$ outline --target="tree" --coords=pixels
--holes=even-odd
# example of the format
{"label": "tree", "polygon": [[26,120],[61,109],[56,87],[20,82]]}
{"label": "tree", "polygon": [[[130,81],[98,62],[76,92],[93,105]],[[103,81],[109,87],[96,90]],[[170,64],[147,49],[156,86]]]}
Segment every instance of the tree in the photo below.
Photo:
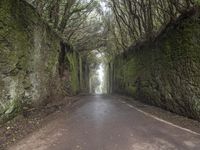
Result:
{"label": "tree", "polygon": [[115,27],[113,32],[112,33],[115,38],[116,44],[122,48],[120,49],[125,49],[131,45],[129,44],[131,44],[140,40],[150,39],[154,37],[157,33],[169,23],[176,19],[177,17],[185,12],[191,8],[194,7],[195,3],[193,0],[109,0],[108,4],[112,11],[115,18],[115,24],[114,22]]}

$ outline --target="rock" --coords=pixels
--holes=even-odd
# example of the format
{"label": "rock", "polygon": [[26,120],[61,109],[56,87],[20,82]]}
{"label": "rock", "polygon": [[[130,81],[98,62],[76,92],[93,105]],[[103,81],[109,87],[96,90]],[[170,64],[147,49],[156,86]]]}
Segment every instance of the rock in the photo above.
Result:
{"label": "rock", "polygon": [[[0,29],[0,37],[4,35],[4,40],[1,40],[0,45],[0,110],[4,110],[5,114],[3,114],[2,118],[7,118],[15,116],[22,105],[29,104],[38,106],[38,105],[42,104],[44,100],[48,98],[48,95],[60,94],[59,91],[52,91],[50,85],[54,85],[55,88],[57,88],[61,85],[60,82],[58,70],[58,63],[60,48],[60,43],[62,39],[51,30],[47,24],[43,22],[33,8],[23,1],[7,0],[2,0],[0,7],[0,16],[1,24],[7,26]],[[12,14],[16,11],[15,15]],[[15,102],[12,102],[14,98]]]}
{"label": "rock", "polygon": [[[146,103],[158,106],[170,111],[195,119],[200,120],[200,68],[196,66],[200,66],[200,44],[199,40],[200,30],[200,14],[198,10],[193,16],[184,17],[180,17],[175,24],[169,25],[158,37],[155,41],[149,41],[141,42],[129,48],[129,51],[115,57],[115,59],[109,64],[113,64],[114,71],[114,77],[115,77],[113,85],[114,91],[117,92],[133,96],[139,100],[141,100]],[[128,56],[125,59],[124,55]]]}

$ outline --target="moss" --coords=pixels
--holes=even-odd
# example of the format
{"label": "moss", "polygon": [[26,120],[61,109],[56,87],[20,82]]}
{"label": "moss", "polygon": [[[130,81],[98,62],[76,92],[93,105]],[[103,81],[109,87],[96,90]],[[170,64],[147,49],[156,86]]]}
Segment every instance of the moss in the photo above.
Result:
{"label": "moss", "polygon": [[195,3],[198,5],[200,5],[200,0],[195,0]]}
{"label": "moss", "polygon": [[136,62],[134,58],[127,60],[129,61],[124,61],[124,60],[120,58],[116,58],[114,62],[114,69],[115,79],[119,85],[123,87],[123,89],[127,91],[126,93],[131,94],[129,95],[134,95],[136,91],[135,82],[135,81],[137,77],[137,69]]}
{"label": "moss", "polygon": [[[18,0],[1,0],[0,3],[0,60],[0,90],[1,88],[0,97],[0,120],[3,118],[11,118],[21,111],[21,107],[27,104],[31,104],[33,106],[35,104],[39,105],[45,101],[49,95],[62,94],[59,90],[60,81],[58,77],[58,56],[60,48],[60,38],[44,23],[34,9],[24,1]],[[53,84],[56,90],[52,90],[52,86]],[[15,88],[13,88],[14,84],[15,82]]]}
{"label": "moss", "polygon": [[[55,70],[53,69],[57,66],[58,60],[58,52],[56,51],[50,51],[48,55],[49,55],[49,57],[46,63],[46,67],[47,65],[46,69],[49,73],[50,72],[53,70]],[[59,42],[55,40],[53,44],[52,42],[52,49],[59,49],[58,44]]]}
{"label": "moss", "polygon": [[78,73],[79,69],[79,66],[77,54],[74,52],[70,53],[68,53],[67,56],[67,61],[69,62],[70,70],[70,82],[71,86],[72,94],[77,94],[77,93],[79,90],[79,80],[78,76],[79,72]]}
{"label": "moss", "polygon": [[3,123],[13,118],[19,114],[22,110],[22,105],[20,100],[13,100],[11,103],[7,104],[8,105],[4,108],[2,112],[0,112],[0,123]]}
{"label": "moss", "polygon": [[154,42],[150,41],[144,42],[142,46],[139,49],[136,47],[129,51],[126,57],[122,55],[117,56],[114,61],[114,82],[115,90],[122,93],[130,94],[146,102],[183,115],[200,120],[199,113],[200,115],[200,105],[199,101],[200,95],[200,58],[200,24],[199,13],[189,18],[185,18],[172,27],[171,26],[161,35]]}
{"label": "moss", "polygon": [[127,87],[127,91],[129,94],[130,95],[135,96],[137,91],[137,87],[133,85],[131,85]]}

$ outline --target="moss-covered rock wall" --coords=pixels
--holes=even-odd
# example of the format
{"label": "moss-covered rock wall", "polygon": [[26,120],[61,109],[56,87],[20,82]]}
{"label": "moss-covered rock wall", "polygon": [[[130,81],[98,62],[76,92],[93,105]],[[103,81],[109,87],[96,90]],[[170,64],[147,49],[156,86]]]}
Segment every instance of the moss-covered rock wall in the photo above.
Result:
{"label": "moss-covered rock wall", "polygon": [[[78,54],[71,52],[70,48],[63,46],[61,38],[49,28],[31,6],[22,0],[1,0],[0,3],[0,120],[3,120],[13,116],[18,112],[22,110],[24,106],[36,106],[47,102],[51,99],[58,99],[59,96],[63,95],[63,90],[67,90],[66,86],[72,86],[72,93],[77,93],[79,88],[78,69]],[[66,64],[61,61],[68,61],[67,67],[61,65]],[[62,72],[62,68],[66,68],[64,73]],[[70,83],[64,82],[70,80]],[[65,60],[61,60],[63,56]]]}
{"label": "moss-covered rock wall", "polygon": [[81,60],[79,56],[76,52],[69,52],[71,53],[67,53],[66,58],[67,62],[68,60],[69,67],[70,77],[69,79],[71,95],[75,95],[79,92],[81,84],[79,83],[83,82],[80,80],[82,80],[80,76],[81,72]]}
{"label": "moss-covered rock wall", "polygon": [[200,14],[199,8],[195,8],[195,9],[182,16],[174,23],[167,26],[166,28],[156,39],[139,43],[129,48],[128,51],[116,57],[113,64],[114,70],[113,91],[127,94],[145,102],[155,105],[176,113],[200,120]]}

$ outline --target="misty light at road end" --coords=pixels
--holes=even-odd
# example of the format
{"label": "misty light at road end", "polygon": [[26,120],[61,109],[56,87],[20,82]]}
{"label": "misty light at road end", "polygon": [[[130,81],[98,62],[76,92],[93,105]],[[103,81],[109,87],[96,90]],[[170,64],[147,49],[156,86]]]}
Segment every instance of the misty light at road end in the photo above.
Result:
{"label": "misty light at road end", "polygon": [[98,79],[100,83],[99,87],[97,87],[96,92],[96,94],[103,94],[104,92],[103,88],[104,90],[104,84],[105,86],[104,82],[105,76],[105,71],[103,63],[102,65],[101,63],[97,71],[98,77]]}

